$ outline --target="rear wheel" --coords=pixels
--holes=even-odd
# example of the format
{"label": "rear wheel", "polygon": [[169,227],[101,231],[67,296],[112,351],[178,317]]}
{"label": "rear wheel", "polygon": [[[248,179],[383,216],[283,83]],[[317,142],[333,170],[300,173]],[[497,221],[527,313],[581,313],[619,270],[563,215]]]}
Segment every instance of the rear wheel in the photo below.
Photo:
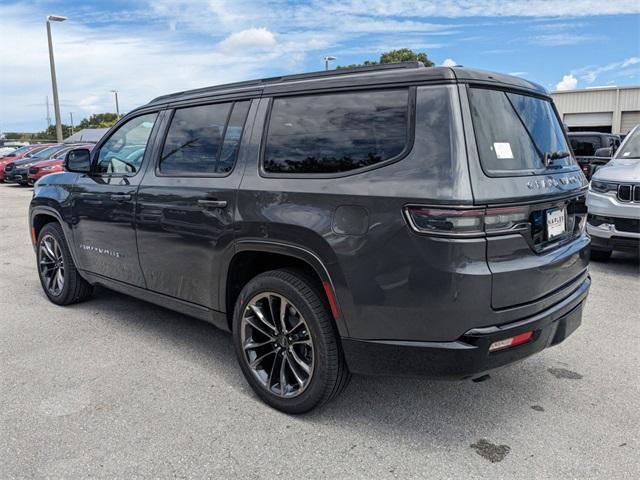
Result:
{"label": "rear wheel", "polygon": [[300,272],[289,270],[276,270],[263,273],[252,279],[243,289],[238,298],[234,312],[233,333],[236,353],[246,379],[261,399],[274,408],[292,414],[304,413],[330,400],[343,390],[350,377],[344,358],[338,336],[330,317],[327,305],[313,281]]}
{"label": "rear wheel", "polygon": [[65,305],[80,302],[92,294],[92,286],[81,277],[77,270],[72,258],[61,227],[58,223],[53,222],[45,225],[40,232],[37,242],[37,258],[39,275],[42,287],[49,300],[59,305]]}
{"label": "rear wheel", "polygon": [[591,260],[598,261],[605,261],[609,260],[612,255],[612,250],[597,250],[591,249],[590,256]]}

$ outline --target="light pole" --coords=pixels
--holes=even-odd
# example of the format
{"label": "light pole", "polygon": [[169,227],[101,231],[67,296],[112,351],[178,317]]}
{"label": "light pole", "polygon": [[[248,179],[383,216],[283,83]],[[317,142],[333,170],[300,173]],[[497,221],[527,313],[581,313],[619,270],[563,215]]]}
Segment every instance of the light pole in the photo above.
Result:
{"label": "light pole", "polygon": [[112,94],[113,92],[115,97],[115,102],[117,118],[119,119],[120,116],[119,111],[118,95],[118,91],[116,90],[111,90]]}
{"label": "light pole", "polygon": [[62,22],[66,20],[66,17],[54,15],[49,15],[46,22],[48,42],[51,75],[52,81],[53,97],[56,128],[56,135],[58,143],[62,143],[63,139],[58,94],[54,58],[50,22]]}
{"label": "light pole", "polygon": [[70,117],[71,129],[71,135],[75,134],[74,133],[74,127],[73,116],[73,112],[69,112]]}
{"label": "light pole", "polygon": [[336,60],[336,57],[334,56],[326,55],[328,56],[324,56],[323,59],[325,63],[325,70],[326,72],[329,68],[329,62],[332,61]]}

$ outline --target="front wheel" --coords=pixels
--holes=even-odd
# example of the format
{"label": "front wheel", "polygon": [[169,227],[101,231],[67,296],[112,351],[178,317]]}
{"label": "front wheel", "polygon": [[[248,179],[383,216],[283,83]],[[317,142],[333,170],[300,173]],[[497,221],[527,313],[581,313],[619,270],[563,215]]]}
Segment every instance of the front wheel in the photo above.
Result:
{"label": "front wheel", "polygon": [[38,271],[42,287],[49,300],[58,305],[66,305],[82,301],[92,294],[92,286],[81,277],[76,268],[61,227],[58,223],[53,222],[45,225],[39,233],[37,243],[37,255]]}
{"label": "front wheel", "polygon": [[236,353],[244,375],[253,389],[267,404],[286,413],[297,414],[306,412],[330,400],[343,390],[350,378],[337,333],[331,320],[328,307],[315,283],[300,272],[289,270],[276,270],[263,273],[254,278],[244,287],[237,300],[234,312],[233,334]]}

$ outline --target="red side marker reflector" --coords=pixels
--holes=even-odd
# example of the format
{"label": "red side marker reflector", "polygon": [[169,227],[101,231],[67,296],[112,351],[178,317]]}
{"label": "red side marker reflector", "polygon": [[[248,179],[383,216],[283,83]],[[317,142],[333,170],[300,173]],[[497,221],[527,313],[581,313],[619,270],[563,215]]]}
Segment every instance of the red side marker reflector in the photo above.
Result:
{"label": "red side marker reflector", "polygon": [[333,291],[331,284],[327,281],[323,281],[323,287],[329,303],[333,317],[337,320],[341,316],[334,296]]}
{"label": "red side marker reflector", "polygon": [[533,336],[533,331],[529,331],[518,335],[513,337],[511,337],[492,343],[489,348],[489,351],[492,352],[509,348],[522,344],[529,342]]}

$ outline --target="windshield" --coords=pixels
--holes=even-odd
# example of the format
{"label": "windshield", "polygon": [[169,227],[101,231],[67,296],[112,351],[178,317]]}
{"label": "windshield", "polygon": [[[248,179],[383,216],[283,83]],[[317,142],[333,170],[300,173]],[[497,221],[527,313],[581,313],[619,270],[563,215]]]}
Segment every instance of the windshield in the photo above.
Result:
{"label": "windshield", "polygon": [[487,173],[501,175],[534,174],[549,170],[571,168],[577,165],[571,154],[560,123],[549,101],[531,96],[480,88],[470,88],[470,105],[480,160],[483,168]]}
{"label": "windshield", "polygon": [[12,157],[17,156],[30,149],[31,148],[33,148],[30,146],[24,146],[16,149],[11,152],[10,152],[5,156]]}
{"label": "windshield", "polygon": [[636,159],[640,158],[640,128],[637,128],[631,135],[623,144],[616,154],[616,158],[623,159]]}
{"label": "windshield", "polygon": [[30,158],[36,159],[40,159],[49,158],[49,156],[61,148],[63,148],[59,146],[52,146],[44,149],[30,156]]}

